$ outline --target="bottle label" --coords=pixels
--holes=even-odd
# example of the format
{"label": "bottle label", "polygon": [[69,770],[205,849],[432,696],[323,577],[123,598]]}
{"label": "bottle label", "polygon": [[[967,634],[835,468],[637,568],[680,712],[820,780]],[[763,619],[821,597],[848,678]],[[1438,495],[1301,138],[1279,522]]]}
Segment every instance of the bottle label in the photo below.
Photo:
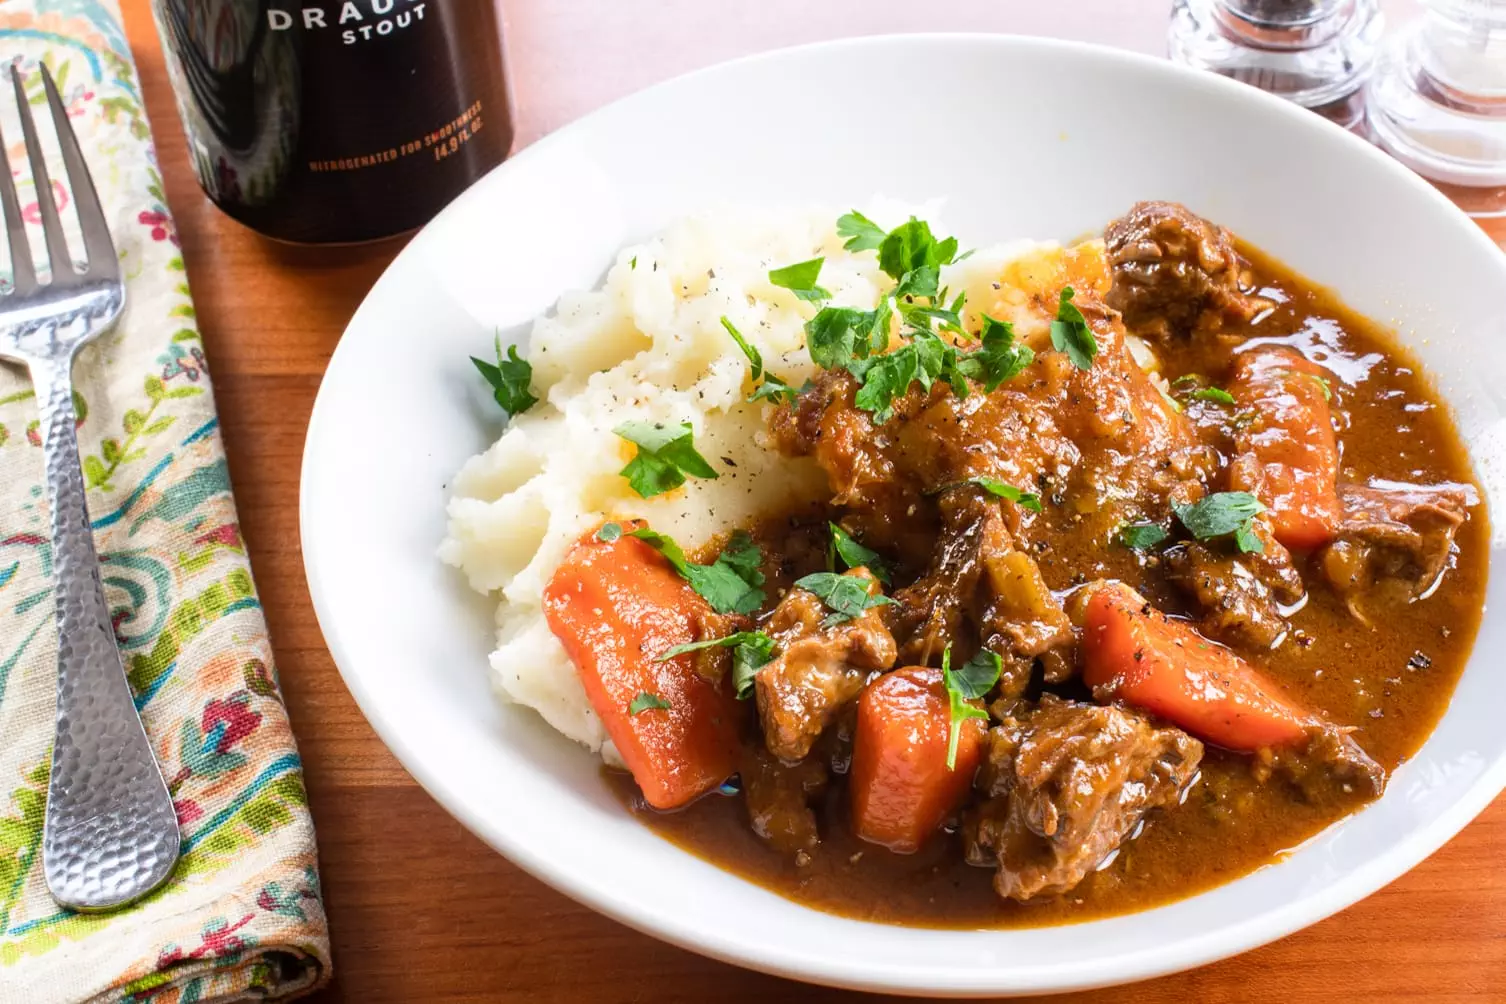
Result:
{"label": "bottle label", "polygon": [[288,31],[298,29],[311,32],[329,30],[338,31],[342,45],[353,45],[388,35],[423,23],[429,0],[370,0],[365,9],[356,3],[346,1],[337,4],[307,5],[292,9],[271,7],[267,10],[268,26],[273,31]]}
{"label": "bottle label", "polygon": [[482,113],[483,101],[477,100],[459,116],[426,134],[386,149],[358,156],[323,160],[310,160],[307,165],[311,172],[320,173],[358,170],[396,161],[401,158],[422,154],[436,161],[443,160],[459,151],[461,146],[468,143],[482,131],[483,125]]}

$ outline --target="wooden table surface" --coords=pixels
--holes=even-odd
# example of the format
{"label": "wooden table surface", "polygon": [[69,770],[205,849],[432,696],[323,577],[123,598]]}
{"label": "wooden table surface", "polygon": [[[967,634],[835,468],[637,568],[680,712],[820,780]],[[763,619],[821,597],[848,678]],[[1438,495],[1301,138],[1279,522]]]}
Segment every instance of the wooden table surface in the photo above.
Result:
{"label": "wooden table surface", "polygon": [[[324,368],[350,315],[401,244],[338,251],[282,248],[265,241],[222,216],[199,193],[188,162],[147,0],[122,0],[209,353],[241,518],[306,769],[334,949],[336,981],[316,1002],[563,1001],[833,1000],[857,996],[748,973],[664,944],[595,914],[526,875],[457,824],[412,781],[367,725],[337,673],[319,632],[304,581],[298,537],[298,478],[305,428]],[[937,29],[1007,31],[1075,37],[1158,53],[1164,51],[1165,4],[1151,0],[1057,0],[1029,5],[1009,0],[908,4],[891,0],[759,0],[509,0],[503,5],[521,146],[612,98],[673,74],[747,52],[840,35]],[[1231,1001],[1270,996],[1289,1002],[1336,1000],[1506,1001],[1506,801],[1499,801],[1445,848],[1399,881],[1345,912],[1281,942],[1212,966],[1128,988],[1066,999],[1140,1002]]]}

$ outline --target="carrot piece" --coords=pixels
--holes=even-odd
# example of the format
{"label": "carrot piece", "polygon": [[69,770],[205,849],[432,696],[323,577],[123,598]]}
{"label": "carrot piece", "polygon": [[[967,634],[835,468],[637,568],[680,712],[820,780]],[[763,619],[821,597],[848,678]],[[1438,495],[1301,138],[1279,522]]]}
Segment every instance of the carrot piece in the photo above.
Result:
{"label": "carrot piece", "polygon": [[1099,587],[1086,603],[1082,642],[1084,680],[1101,700],[1115,698],[1162,717],[1198,737],[1228,749],[1245,752],[1300,743],[1320,721],[1284,696],[1237,654],[1200,636],[1188,623],[1169,619],[1130,587],[1113,582]]}
{"label": "carrot piece", "polygon": [[548,584],[544,597],[546,620],[572,660],[592,705],[650,805],[661,810],[680,807],[717,786],[735,771],[735,717],[732,697],[695,672],[688,654],[659,663],[655,658],[673,646],[700,640],[700,627],[713,610],[665,560],[643,541],[625,534],[610,542],[598,540],[594,532],[577,542]]}
{"label": "carrot piece", "polygon": [[961,723],[955,770],[947,768],[950,708],[940,669],[915,666],[892,671],[867,686],[859,698],[849,785],[853,830],[859,837],[901,853],[913,853],[941,826],[948,814],[964,801],[983,754],[985,730],[981,719],[967,719]]}
{"label": "carrot piece", "polygon": [[1304,549],[1319,547],[1333,539],[1341,513],[1337,490],[1339,455],[1331,414],[1326,371],[1290,348],[1270,345],[1239,355],[1229,389],[1239,410],[1253,418],[1236,436],[1236,457],[1230,468],[1231,488],[1255,495],[1267,508],[1275,538],[1286,547]]}

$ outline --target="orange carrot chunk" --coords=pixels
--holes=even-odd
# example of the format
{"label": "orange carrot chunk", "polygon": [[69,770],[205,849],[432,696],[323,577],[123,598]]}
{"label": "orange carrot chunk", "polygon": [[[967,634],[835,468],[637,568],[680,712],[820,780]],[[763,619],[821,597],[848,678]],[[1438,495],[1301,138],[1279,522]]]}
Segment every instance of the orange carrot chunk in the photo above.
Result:
{"label": "orange carrot chunk", "polygon": [[1270,346],[1239,354],[1229,390],[1245,423],[1236,435],[1236,457],[1230,468],[1231,489],[1252,493],[1267,507],[1274,535],[1286,547],[1302,549],[1316,548],[1332,540],[1341,512],[1336,488],[1339,456],[1329,403],[1330,391],[1325,370],[1288,347]]}
{"label": "orange carrot chunk", "polygon": [[983,755],[985,729],[980,718],[961,721],[955,769],[947,769],[950,708],[940,669],[916,666],[896,670],[869,684],[859,698],[849,785],[853,830],[859,837],[901,853],[914,853],[964,800]]}
{"label": "orange carrot chunk", "polygon": [[1087,603],[1083,631],[1084,680],[1100,700],[1117,699],[1160,716],[1200,738],[1227,749],[1246,752],[1301,743],[1319,721],[1285,697],[1254,668],[1233,652],[1205,639],[1184,622],[1171,620],[1126,585],[1112,583],[1099,587]]}
{"label": "orange carrot chunk", "polygon": [[661,810],[680,807],[719,785],[735,771],[735,718],[732,697],[693,671],[690,654],[660,662],[655,659],[673,646],[701,640],[702,627],[713,610],[665,560],[644,542],[625,534],[610,542],[600,541],[593,532],[576,543],[548,584],[544,596],[546,619],[573,662],[588,696],[611,739],[650,805]]}

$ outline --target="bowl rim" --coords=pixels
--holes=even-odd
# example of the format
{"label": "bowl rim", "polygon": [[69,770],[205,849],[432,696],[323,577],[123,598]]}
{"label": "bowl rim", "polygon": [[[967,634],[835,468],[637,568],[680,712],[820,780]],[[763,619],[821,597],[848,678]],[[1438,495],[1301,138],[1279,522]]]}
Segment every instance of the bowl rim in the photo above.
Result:
{"label": "bowl rim", "polygon": [[[900,961],[857,969],[814,951],[802,953],[770,945],[753,946],[717,931],[693,927],[650,903],[620,898],[547,861],[504,830],[495,829],[468,808],[466,799],[439,773],[428,770],[394,721],[384,717],[361,675],[345,667],[352,661],[334,628],[328,586],[318,561],[319,543],[306,534],[312,515],[308,486],[316,442],[331,419],[323,378],[308,423],[300,473],[299,529],[305,574],[317,622],[338,672],[372,729],[421,787],[468,830],[533,877],[570,898],[630,928],[707,957],[768,974],[836,987],[911,995],[992,996],[1086,990],[1140,981],[1202,966],[1263,946],[1325,919],[1379,890],[1430,856],[1474,819],[1506,786],[1506,756],[1497,759],[1439,815],[1356,870],[1295,901],[1149,953],[1105,957],[1074,972],[999,982],[999,967],[979,967],[938,982]],[[377,290],[418,256],[415,248],[450,216],[462,213],[481,187],[491,185],[601,119],[667,91],[753,63],[778,63],[832,50],[924,43],[990,45],[1070,53],[1137,71],[1179,77],[1184,85],[1222,90],[1235,100],[1263,105],[1299,129],[1325,132],[1355,157],[1366,158],[1429,201],[1483,254],[1501,255],[1495,243],[1442,193],[1367,141],[1283,99],[1222,76],[1178,65],[1159,57],[1091,42],[1007,33],[971,32],[901,32],[857,36],[798,44],[745,55],[680,74],[615,99],[539,138],[475,181],[414,237],[385,269],[349,322],[326,367],[333,369],[347,345],[345,336],[363,324]],[[972,934],[974,929],[932,932],[927,933]]]}

